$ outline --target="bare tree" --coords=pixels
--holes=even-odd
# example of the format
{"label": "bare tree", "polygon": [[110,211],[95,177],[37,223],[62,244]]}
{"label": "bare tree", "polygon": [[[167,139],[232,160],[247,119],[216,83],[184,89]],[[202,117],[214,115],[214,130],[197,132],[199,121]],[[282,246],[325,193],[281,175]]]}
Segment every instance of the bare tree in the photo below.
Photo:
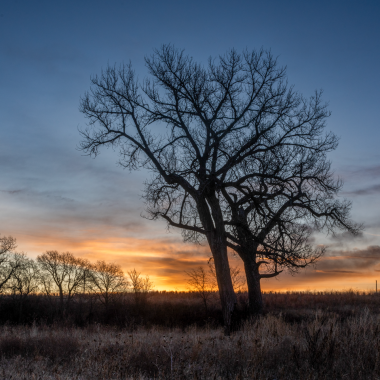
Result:
{"label": "bare tree", "polygon": [[15,254],[15,258],[18,263],[17,269],[13,273],[11,278],[6,287],[11,291],[11,293],[16,299],[18,303],[19,307],[19,318],[21,322],[23,315],[23,306],[27,298],[30,294],[37,293],[40,287],[40,275],[38,266],[35,261],[26,257],[25,254]]}
{"label": "bare tree", "polygon": [[208,310],[208,303],[210,299],[214,294],[217,287],[215,279],[212,272],[208,272],[201,266],[196,269],[193,269],[185,273],[187,274],[189,278],[188,283],[190,290],[195,292],[201,299],[204,305],[206,313]]}
{"label": "bare tree", "polygon": [[18,267],[13,274],[7,287],[11,289],[12,293],[19,295],[23,299],[30,294],[38,292],[40,285],[40,275],[38,266],[35,261],[25,256],[25,254],[17,254]]}
{"label": "bare tree", "polygon": [[150,280],[149,276],[142,277],[140,272],[138,272],[134,269],[128,272],[128,275],[130,279],[133,292],[134,292],[136,305],[140,305],[146,302],[150,292],[153,290],[154,286],[153,282]]}
{"label": "bare tree", "polygon": [[80,260],[76,259],[70,252],[60,253],[56,251],[47,251],[47,252],[37,257],[37,261],[41,272],[41,281],[44,287],[45,292],[49,295],[54,291],[54,287],[58,291],[60,300],[60,311],[63,312],[64,308],[64,300],[66,297],[66,305],[68,305],[73,297],[80,289],[83,283],[83,269],[80,264]]}
{"label": "bare tree", "polygon": [[14,251],[17,247],[16,243],[16,239],[10,236],[0,238],[0,293],[4,290],[7,283],[12,277],[17,269],[20,267],[20,255],[16,254]]}
{"label": "bare tree", "polygon": [[88,127],[82,131],[82,150],[97,156],[100,146],[112,146],[120,149],[120,164],[129,169],[148,168],[154,175],[147,183],[145,193],[151,219],[164,218],[170,226],[182,229],[184,239],[199,242],[206,238],[213,256],[227,334],[236,301],[230,274],[227,252],[228,247],[238,253],[244,263],[249,293],[249,306],[252,313],[258,313],[263,309],[260,279],[276,276],[285,268],[294,271],[315,262],[324,251],[311,247],[309,239],[312,230],[332,232],[339,229],[357,232],[359,227],[349,219],[350,202],[335,199],[342,184],[332,176],[326,154],[337,147],[337,137],[331,133],[324,133],[325,121],[329,114],[319,91],[307,100],[287,86],[285,69],[278,66],[270,51],[244,51],[241,55],[232,49],[216,60],[210,58],[207,67],[203,66],[170,45],[164,45],[145,61],[152,78],[139,84],[130,64],[108,68],[98,76],[92,77],[92,89],[83,97],[80,108],[89,121]]}
{"label": "bare tree", "polygon": [[92,272],[94,267],[90,262],[89,260],[85,259],[77,258],[76,260],[79,267],[82,275],[80,289],[81,293],[86,294],[87,294],[92,291],[93,272],[92,274]]}
{"label": "bare tree", "polygon": [[100,301],[104,304],[107,310],[110,302],[110,298],[116,293],[125,292],[128,286],[128,283],[120,266],[115,264],[109,263],[109,264],[104,261],[97,261],[97,263],[92,266],[92,287],[93,289],[99,297]]}
{"label": "bare tree", "polygon": [[[246,285],[246,281],[244,276],[245,275],[241,273],[241,269],[237,266],[230,266],[230,271],[232,283],[234,288],[235,292],[239,291]],[[209,270],[210,273],[213,279],[214,279],[215,285],[217,284],[215,266],[214,262],[212,257],[211,257],[208,262]]]}

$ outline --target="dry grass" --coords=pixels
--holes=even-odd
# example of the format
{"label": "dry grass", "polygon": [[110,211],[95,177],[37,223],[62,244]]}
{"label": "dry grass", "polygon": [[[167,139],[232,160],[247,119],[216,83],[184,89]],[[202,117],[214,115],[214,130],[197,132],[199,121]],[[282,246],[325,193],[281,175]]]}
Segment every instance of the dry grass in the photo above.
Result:
{"label": "dry grass", "polygon": [[223,336],[222,329],[199,329],[192,327],[185,330],[156,328],[140,328],[134,331],[96,325],[84,329],[35,326],[29,327],[17,327],[3,326],[0,331],[0,379],[154,379],[365,379],[380,379],[380,317],[365,310],[359,315],[342,321],[336,317],[327,316],[321,312],[316,312],[311,320],[299,323],[288,323],[280,316],[267,315],[255,321],[246,322],[241,330],[229,337]]}
{"label": "dry grass", "polygon": [[[380,297],[375,294],[366,294],[350,291],[344,292],[265,294],[265,315],[258,319],[242,322],[242,327],[230,337],[224,337],[220,323],[217,296],[209,314],[205,314],[201,302],[193,293],[156,293],[142,309],[134,309],[133,303],[125,302],[111,310],[113,314],[125,309],[127,323],[109,325],[92,323],[80,328],[70,319],[47,325],[40,322],[28,326],[10,323],[0,326],[0,379],[76,379],[80,380],[107,379],[278,379],[380,379]],[[246,294],[241,292],[238,296],[243,318]]]}

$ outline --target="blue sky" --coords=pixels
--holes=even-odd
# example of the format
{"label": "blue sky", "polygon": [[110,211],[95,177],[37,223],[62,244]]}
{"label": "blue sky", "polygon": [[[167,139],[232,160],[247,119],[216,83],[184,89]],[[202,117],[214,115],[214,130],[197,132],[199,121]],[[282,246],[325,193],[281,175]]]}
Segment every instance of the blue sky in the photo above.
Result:
{"label": "blue sky", "polygon": [[[293,278],[286,275],[280,280],[267,281],[268,287],[295,288],[331,288],[337,286],[367,288],[374,282],[378,251],[366,247],[380,245],[380,177],[380,127],[378,118],[380,78],[379,68],[380,54],[380,1],[198,1],[4,1],[0,3],[0,191],[0,234],[16,236],[21,249],[33,257],[48,249],[69,250],[78,255],[94,259],[102,258],[121,263],[126,270],[133,266],[151,275],[160,287],[180,287],[184,270],[204,262],[208,249],[182,244],[179,234],[166,232],[164,223],[144,221],[140,216],[144,206],[140,195],[147,172],[130,173],[117,166],[117,152],[103,150],[96,160],[84,156],[76,148],[80,140],[78,127],[85,125],[85,119],[78,109],[80,97],[90,87],[90,76],[98,73],[109,64],[131,61],[140,78],[145,76],[144,56],[164,43],[172,43],[202,62],[233,47],[238,50],[268,48],[287,69],[289,83],[307,97],[322,88],[332,114],[326,126],[340,137],[340,146],[330,157],[335,171],[346,182],[342,195],[353,201],[353,218],[366,224],[365,232],[358,240],[342,237],[333,240],[320,237],[321,241],[329,243],[339,265],[328,266],[329,257],[316,268]],[[366,253],[374,260],[362,265]]]}

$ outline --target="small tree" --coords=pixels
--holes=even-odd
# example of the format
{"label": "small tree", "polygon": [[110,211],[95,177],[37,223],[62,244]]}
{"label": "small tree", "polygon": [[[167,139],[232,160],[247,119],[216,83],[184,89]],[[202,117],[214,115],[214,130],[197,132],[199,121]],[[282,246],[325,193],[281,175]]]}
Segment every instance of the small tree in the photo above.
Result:
{"label": "small tree", "polygon": [[14,272],[8,284],[7,283],[7,288],[11,291],[12,295],[16,298],[19,305],[19,318],[21,322],[23,311],[23,306],[27,298],[30,294],[37,293],[40,287],[40,275],[38,266],[34,260],[28,258],[23,254],[15,254],[15,257],[18,263],[18,267]]}
{"label": "small tree", "polygon": [[206,313],[208,310],[208,303],[210,299],[214,294],[214,292],[217,288],[217,285],[213,273],[207,271],[201,266],[196,269],[192,269],[192,270],[185,272],[189,278],[188,283],[190,290],[196,292],[196,295],[202,300]]}
{"label": "small tree", "polygon": [[92,272],[93,266],[87,259],[77,258],[77,266],[80,268],[82,276],[80,288],[80,292],[84,294],[87,294],[92,291],[92,281],[93,277]]}
{"label": "small tree", "polygon": [[150,280],[149,276],[142,277],[140,272],[138,272],[134,269],[128,272],[129,277],[131,282],[132,289],[134,293],[136,306],[137,305],[145,304],[148,298],[150,292],[153,290],[154,286],[153,282]]}
{"label": "small tree", "polygon": [[[232,283],[234,288],[235,292],[240,291],[246,284],[245,276],[244,275],[241,271],[241,270],[238,266],[234,266],[234,267],[230,266],[230,271]],[[211,275],[214,280],[215,286],[217,283],[215,265],[212,257],[208,260],[209,271]]]}
{"label": "small tree", "polygon": [[60,253],[56,251],[47,251],[46,253],[37,257],[37,261],[41,272],[41,281],[47,295],[50,295],[54,290],[58,291],[60,302],[60,311],[64,312],[64,298],[66,298],[66,304],[68,306],[73,296],[80,290],[83,283],[83,269],[80,264],[80,260],[76,259],[70,252]]}
{"label": "small tree", "polygon": [[6,287],[8,281],[11,279],[15,272],[20,267],[21,263],[21,256],[13,252],[17,247],[16,243],[16,239],[10,236],[0,238],[0,292],[4,291]]}
{"label": "small tree", "polygon": [[40,275],[38,266],[35,261],[27,257],[23,254],[17,254],[18,267],[13,274],[8,285],[8,287],[13,293],[19,295],[23,299],[27,297],[30,294],[38,292],[40,285]]}
{"label": "small tree", "polygon": [[97,263],[92,266],[91,276],[92,288],[98,296],[101,303],[103,303],[107,311],[109,306],[111,297],[117,293],[122,293],[126,291],[128,286],[128,283],[120,266],[112,263],[107,263],[104,261],[97,261]]}

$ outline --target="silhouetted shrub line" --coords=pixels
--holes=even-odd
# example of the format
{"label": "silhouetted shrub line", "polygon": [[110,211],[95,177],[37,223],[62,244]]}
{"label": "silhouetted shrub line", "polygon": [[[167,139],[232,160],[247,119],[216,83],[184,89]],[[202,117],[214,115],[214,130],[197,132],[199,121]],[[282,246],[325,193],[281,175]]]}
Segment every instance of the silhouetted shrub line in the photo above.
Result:
{"label": "silhouetted shrub line", "polygon": [[[96,296],[87,294],[77,294],[65,310],[61,313],[59,297],[40,295],[29,295],[23,299],[22,315],[20,314],[19,299],[13,295],[0,295],[0,325],[9,324],[13,325],[52,324],[57,323],[72,326],[83,327],[94,324],[112,325],[133,330],[139,326],[151,327],[160,326],[167,328],[185,328],[192,325],[200,327],[208,326],[213,329],[222,325],[221,309],[217,294],[210,299],[209,305],[206,310],[201,299],[193,292],[160,292],[156,291],[150,293],[150,297],[142,302],[136,302],[135,293],[110,294],[107,308],[100,302]],[[285,322],[298,324],[312,320],[317,310],[323,310],[326,315],[333,317],[342,322],[362,312],[365,307],[373,314],[380,313],[380,298],[373,294],[367,294],[349,291],[351,292],[340,292],[270,293],[264,294],[265,308],[264,314],[279,315]],[[238,292],[238,307],[235,330],[240,328],[240,324],[248,318],[247,307],[247,293]]]}

